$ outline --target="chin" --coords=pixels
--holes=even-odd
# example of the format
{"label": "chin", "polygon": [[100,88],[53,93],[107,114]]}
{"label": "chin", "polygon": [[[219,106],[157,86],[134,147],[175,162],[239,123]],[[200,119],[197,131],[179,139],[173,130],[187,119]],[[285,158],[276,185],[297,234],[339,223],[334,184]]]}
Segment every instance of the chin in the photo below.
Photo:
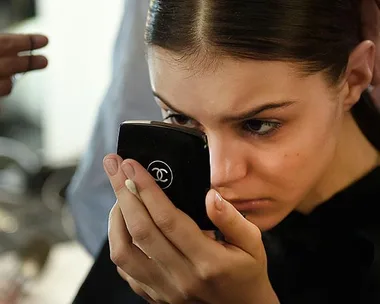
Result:
{"label": "chin", "polygon": [[282,216],[278,213],[274,214],[264,214],[246,213],[245,215],[247,220],[254,224],[263,232],[270,230],[279,224],[286,216]]}

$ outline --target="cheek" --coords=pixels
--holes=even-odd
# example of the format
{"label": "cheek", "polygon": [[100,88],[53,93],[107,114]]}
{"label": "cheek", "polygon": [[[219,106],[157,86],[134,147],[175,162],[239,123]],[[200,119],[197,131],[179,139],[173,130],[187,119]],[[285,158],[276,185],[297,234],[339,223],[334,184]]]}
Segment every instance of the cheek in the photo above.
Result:
{"label": "cheek", "polygon": [[260,170],[259,174],[264,177],[274,196],[275,196],[287,201],[297,202],[307,195],[319,181],[332,162],[335,152],[339,130],[339,120],[330,112],[323,113],[321,110],[320,116],[316,113],[308,119],[304,119],[290,127],[281,138],[280,142],[274,143],[272,148],[267,148],[265,153],[261,153]]}

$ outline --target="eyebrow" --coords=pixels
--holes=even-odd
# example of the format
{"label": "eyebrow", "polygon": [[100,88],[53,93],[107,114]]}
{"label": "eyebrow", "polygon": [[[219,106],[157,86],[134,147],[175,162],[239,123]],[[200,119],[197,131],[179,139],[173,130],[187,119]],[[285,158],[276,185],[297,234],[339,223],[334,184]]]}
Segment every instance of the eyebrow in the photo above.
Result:
{"label": "eyebrow", "polygon": [[[268,110],[280,109],[288,107],[298,102],[294,100],[292,101],[277,101],[264,104],[249,110],[243,113],[236,115],[227,116],[222,119],[222,121],[229,122],[238,121],[242,121],[250,119],[255,116],[256,116],[261,113]],[[181,114],[190,118],[192,117],[188,115],[177,109],[171,105],[168,101],[161,97],[158,93],[154,92],[153,91],[153,95],[159,99],[163,104],[171,110],[179,114]]]}
{"label": "eyebrow", "polygon": [[181,111],[180,111],[173,106],[166,100],[157,93],[153,91],[153,95],[159,99],[163,104],[171,110],[179,114],[182,114],[186,116],[191,117],[187,115]]}

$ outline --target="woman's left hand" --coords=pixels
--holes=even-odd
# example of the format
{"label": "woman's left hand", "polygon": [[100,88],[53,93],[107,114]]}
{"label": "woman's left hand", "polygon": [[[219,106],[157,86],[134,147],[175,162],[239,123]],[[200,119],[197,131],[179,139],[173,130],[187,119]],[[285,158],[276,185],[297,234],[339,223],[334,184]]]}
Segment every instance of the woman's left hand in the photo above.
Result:
{"label": "woman's left hand", "polygon": [[[151,303],[203,303],[218,304],[229,303],[251,304],[279,303],[277,297],[272,288],[267,273],[266,254],[261,238],[260,230],[241,215],[231,204],[218,199],[215,191],[211,190],[206,199],[207,212],[210,218],[225,236],[227,242],[223,244],[214,240],[201,231],[193,220],[173,205],[148,172],[138,163],[132,160],[122,161],[118,155],[108,155],[103,162],[117,197],[117,202],[111,212],[109,223],[109,235],[111,258],[123,278],[128,281],[132,289]],[[132,180],[137,188],[137,195],[132,193],[125,185],[126,178]]]}

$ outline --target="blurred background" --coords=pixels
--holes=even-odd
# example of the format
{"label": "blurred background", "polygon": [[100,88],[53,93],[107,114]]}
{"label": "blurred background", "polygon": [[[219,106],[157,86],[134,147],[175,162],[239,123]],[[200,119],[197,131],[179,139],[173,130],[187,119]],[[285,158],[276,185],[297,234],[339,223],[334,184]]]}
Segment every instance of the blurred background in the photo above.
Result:
{"label": "blurred background", "polygon": [[6,293],[19,293],[19,287],[23,285],[21,301],[16,303],[61,304],[71,303],[72,299],[92,264],[92,259],[75,240],[75,230],[65,202],[65,190],[73,174],[78,161],[88,142],[97,111],[110,79],[112,51],[123,8],[122,0],[0,0],[0,32],[39,33],[47,35],[50,40],[49,46],[40,52],[49,58],[49,68],[40,72],[33,72],[19,78],[16,83],[12,95],[1,101],[0,106],[0,299]]}

